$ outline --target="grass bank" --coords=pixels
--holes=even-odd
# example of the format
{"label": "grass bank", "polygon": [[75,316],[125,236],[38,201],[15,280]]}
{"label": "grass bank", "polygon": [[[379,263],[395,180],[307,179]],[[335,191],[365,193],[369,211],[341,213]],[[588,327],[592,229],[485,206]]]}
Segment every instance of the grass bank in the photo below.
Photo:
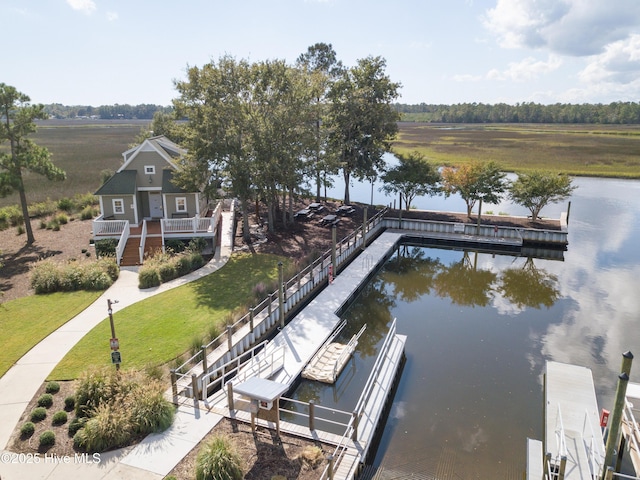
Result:
{"label": "grass bank", "polygon": [[79,291],[68,293],[56,293],[45,295],[34,295],[10,301],[0,305],[0,327],[3,333],[2,347],[0,351],[0,377],[25,354],[34,346],[50,334],[82,311],[100,296],[103,292],[94,292]]}
{"label": "grass bank", "polygon": [[640,149],[640,125],[562,125],[512,124],[431,124],[406,122],[399,124],[399,136],[392,149],[398,153],[407,153],[414,150],[421,152],[428,160],[439,165],[456,165],[473,160],[485,161],[492,160],[499,162],[506,171],[521,172],[535,170],[556,171],[581,176],[633,178],[640,178],[640,158],[637,154]]}
{"label": "grass bank", "polygon": [[[124,368],[143,368],[167,363],[189,351],[192,345],[200,346],[223,330],[230,315],[235,309],[249,305],[255,285],[261,282],[269,283],[278,277],[277,263],[286,259],[273,255],[235,254],[223,268],[203,278],[155,296],[114,313],[114,321]],[[89,366],[110,365],[109,339],[111,335],[109,322],[106,318],[90,332],[67,354],[50,375],[51,379],[63,380],[74,379]]]}

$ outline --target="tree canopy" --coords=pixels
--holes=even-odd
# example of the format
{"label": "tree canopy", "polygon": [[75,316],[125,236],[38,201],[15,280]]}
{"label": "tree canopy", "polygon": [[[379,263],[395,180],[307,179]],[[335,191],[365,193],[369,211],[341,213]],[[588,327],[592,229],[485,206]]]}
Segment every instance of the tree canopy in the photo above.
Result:
{"label": "tree canopy", "polygon": [[440,193],[439,183],[441,179],[440,175],[436,167],[426,161],[423,155],[418,152],[412,152],[407,155],[397,154],[399,164],[389,169],[383,174],[381,178],[384,183],[382,189],[386,194],[395,193],[399,193],[407,211],[409,209],[414,199],[418,196],[428,195],[432,196]]}
{"label": "tree canopy", "polygon": [[465,202],[467,206],[467,215],[471,217],[471,212],[476,203],[480,200],[485,202],[494,204],[500,201],[508,186],[505,180],[506,175],[497,163],[492,161],[484,163],[475,161],[456,167],[447,167],[442,170],[442,183],[445,196],[458,193]]}
{"label": "tree canopy", "polygon": [[29,218],[28,206],[23,178],[23,170],[45,176],[48,180],[64,180],[66,176],[65,172],[55,166],[50,160],[50,153],[46,148],[39,146],[30,140],[28,136],[36,131],[35,119],[43,119],[47,116],[42,105],[31,105],[29,97],[12,86],[0,82],[0,143],[9,142],[9,150],[0,152],[0,195],[5,196],[15,191],[18,191],[27,237],[27,243],[32,244],[35,239]]}
{"label": "tree canopy", "polygon": [[541,211],[546,205],[559,202],[569,197],[576,187],[572,185],[572,179],[566,175],[537,171],[536,172],[519,174],[517,179],[511,183],[509,191],[509,198],[516,203],[522,205],[530,210],[532,217],[532,221],[536,221]]}

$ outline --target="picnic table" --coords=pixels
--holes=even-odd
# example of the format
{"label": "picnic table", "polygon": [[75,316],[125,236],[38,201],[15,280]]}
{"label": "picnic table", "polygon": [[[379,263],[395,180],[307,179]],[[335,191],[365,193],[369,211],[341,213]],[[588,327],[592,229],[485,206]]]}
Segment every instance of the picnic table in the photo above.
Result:
{"label": "picnic table", "polygon": [[311,213],[311,211],[309,208],[305,208],[300,210],[294,214],[294,218],[305,217],[303,218],[308,218]]}
{"label": "picnic table", "polygon": [[315,212],[319,212],[323,210],[324,210],[324,206],[320,203],[314,202],[315,203],[311,203],[307,208]]}
{"label": "picnic table", "polygon": [[337,208],[336,213],[340,215],[349,215],[355,212],[355,209],[350,205],[341,205],[341,206]]}
{"label": "picnic table", "polygon": [[333,214],[330,214],[325,216],[320,220],[320,224],[323,225],[331,225],[336,224],[339,220],[337,219],[337,215]]}

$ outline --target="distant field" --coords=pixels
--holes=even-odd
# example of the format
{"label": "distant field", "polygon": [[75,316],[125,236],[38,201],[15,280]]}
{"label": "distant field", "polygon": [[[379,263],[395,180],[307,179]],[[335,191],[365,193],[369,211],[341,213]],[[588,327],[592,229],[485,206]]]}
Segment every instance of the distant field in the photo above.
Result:
{"label": "distant field", "polygon": [[537,169],[560,171],[574,175],[640,178],[640,125],[591,125],[489,124],[434,124],[401,122],[398,140],[394,144],[393,150],[400,153],[418,150],[430,160],[441,165],[452,165],[476,159],[497,161],[508,171],[523,171]]}
{"label": "distant field", "polygon": [[[430,160],[439,164],[451,165],[475,159],[498,161],[507,171],[521,171],[536,169],[560,171],[575,175],[640,178],[640,126],[496,124],[436,124],[401,122],[398,140],[393,144],[396,152],[420,151]],[[27,196],[29,203],[72,196],[77,193],[94,192],[100,185],[102,170],[115,171],[122,163],[122,153],[128,149],[141,129],[148,125],[149,121],[85,120],[49,120],[41,123],[33,139],[50,150],[55,164],[67,172],[67,180],[59,183],[46,181],[39,175],[26,176]],[[17,194],[6,198],[0,198],[0,207],[18,203]]]}
{"label": "distant field", "polygon": [[[141,128],[149,124],[149,120],[143,121],[130,120],[126,121],[49,120],[39,123],[38,131],[31,138],[38,144],[48,148],[52,154],[51,158],[55,165],[63,169],[68,174],[65,182],[50,182],[40,175],[30,174],[26,176],[27,198],[30,204],[48,199],[56,200],[63,197],[71,197],[77,193],[94,192],[100,185],[101,178],[100,172],[104,170],[116,170],[122,163],[122,153],[130,147]],[[0,199],[0,207],[20,203],[16,194]]]}

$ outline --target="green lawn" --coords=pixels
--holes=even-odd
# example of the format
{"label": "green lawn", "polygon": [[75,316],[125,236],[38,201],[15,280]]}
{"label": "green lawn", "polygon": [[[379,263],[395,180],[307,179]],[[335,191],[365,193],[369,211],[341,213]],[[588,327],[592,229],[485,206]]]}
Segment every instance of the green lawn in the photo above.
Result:
{"label": "green lawn", "polygon": [[[144,368],[151,365],[165,364],[188,351],[196,338],[207,343],[210,330],[217,327],[218,331],[223,328],[230,313],[236,308],[248,305],[254,286],[261,281],[266,283],[277,278],[277,263],[286,259],[272,255],[260,255],[241,254],[232,256],[228,263],[218,271],[199,280],[160,294],[121,310],[115,308],[114,319],[116,334],[119,339],[123,368]],[[105,319],[82,339],[63,359],[51,374],[49,379],[64,380],[75,378],[90,365],[110,365],[109,340],[111,336],[109,321]]]}
{"label": "green lawn", "polygon": [[81,292],[57,293],[45,295],[35,295],[10,301],[0,305],[0,328],[3,336],[2,347],[0,351],[0,378],[17,361],[34,346],[51,333],[82,311],[100,296],[103,292]]}

